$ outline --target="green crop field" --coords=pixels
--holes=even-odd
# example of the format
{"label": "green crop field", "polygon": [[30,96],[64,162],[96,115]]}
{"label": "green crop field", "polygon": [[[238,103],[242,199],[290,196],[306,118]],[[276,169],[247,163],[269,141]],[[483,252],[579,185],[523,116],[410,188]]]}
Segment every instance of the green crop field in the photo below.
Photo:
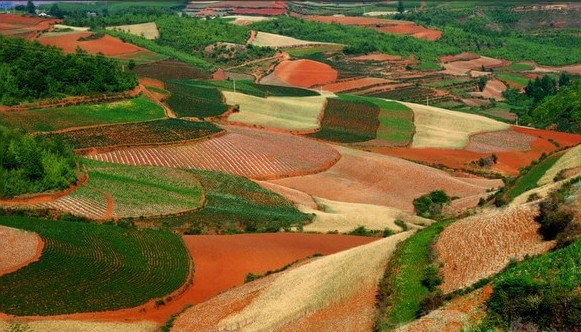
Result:
{"label": "green crop field", "polygon": [[170,168],[146,166],[132,166],[109,163],[85,159],[83,163],[88,167],[89,175],[88,188],[95,188],[110,195],[113,200],[113,215],[117,217],[137,217],[151,215],[164,215],[192,210],[200,207],[202,200],[202,190],[201,185],[196,176],[184,170]]}
{"label": "green crop field", "polygon": [[0,277],[0,292],[2,296],[0,303],[0,312],[16,315],[48,315],[121,309],[140,305],[151,299],[164,297],[185,283],[189,272],[190,259],[187,251],[180,237],[166,231],[124,229],[118,226],[93,224],[74,222],[41,220],[37,218],[13,216],[0,216],[0,224],[6,226],[39,233],[45,244],[42,255],[40,259],[14,272]]}
{"label": "green crop field", "polygon": [[520,71],[533,70],[534,68],[534,66],[528,64],[518,63],[512,63],[509,67],[510,70],[515,71]]}
{"label": "green crop field", "polygon": [[321,122],[321,130],[309,136],[336,142],[351,143],[367,141],[376,138],[376,134],[380,124],[378,120],[380,109],[376,104],[362,97],[347,95],[339,95],[338,98],[329,98]]}
{"label": "green crop field", "polygon": [[[249,80],[236,80],[235,84],[236,86],[236,92],[264,98],[269,96],[278,97],[298,97],[317,96],[320,94],[315,91],[299,88],[269,85],[256,84]],[[178,83],[190,86],[198,86],[203,88],[212,87],[218,88],[220,90],[234,91],[234,81],[226,80],[221,81],[217,80],[213,81],[183,80]]]}
{"label": "green crop field", "polygon": [[498,79],[512,83],[517,85],[523,87],[527,85],[529,81],[529,79],[520,75],[516,74],[500,74],[500,73],[496,75]]}
{"label": "green crop field", "polygon": [[442,69],[442,68],[439,64],[432,62],[427,61],[423,61],[416,67],[421,71],[433,71]]}
{"label": "green crop field", "polygon": [[204,208],[196,212],[175,216],[169,216],[162,218],[151,218],[146,220],[160,223],[171,228],[183,230],[195,234],[202,234],[210,232],[223,233],[248,232],[276,232],[283,228],[289,228],[309,221],[313,217],[299,211],[288,201],[281,196],[271,191],[265,189],[247,179],[219,172],[195,170],[190,172],[196,175],[204,188],[207,202]]}
{"label": "green crop field", "polygon": [[47,134],[51,138],[59,137],[76,149],[82,149],[96,147],[103,147],[121,145],[125,146],[136,145],[142,145],[177,142],[198,139],[221,131],[223,130],[211,123],[205,122],[197,122],[178,119],[163,119],[151,121],[105,126],[94,128],[79,129],[56,134]]}
{"label": "green crop field", "polygon": [[101,104],[75,106],[51,109],[40,109],[16,112],[0,112],[0,125],[13,128],[22,128],[28,131],[51,131],[75,127],[124,122],[131,122],[148,120],[165,117],[164,110],[158,105],[149,100],[144,95],[134,99]]}
{"label": "green crop field", "polygon": [[168,90],[156,87],[150,86],[146,86],[147,90],[154,92],[156,92],[162,94],[166,96],[169,96],[171,94]]}
{"label": "green crop field", "polygon": [[218,116],[226,112],[229,107],[222,102],[222,96],[219,90],[212,86],[193,85],[185,84],[181,81],[171,81],[166,84],[166,88],[172,95],[167,99],[167,103],[179,117],[193,117],[202,118]]}
{"label": "green crop field", "polygon": [[358,96],[359,99],[373,103],[380,108],[379,119],[380,125],[377,131],[377,138],[384,140],[398,146],[407,145],[411,142],[414,130],[413,117],[413,113],[411,109],[400,103],[393,101],[388,101],[375,98]]}

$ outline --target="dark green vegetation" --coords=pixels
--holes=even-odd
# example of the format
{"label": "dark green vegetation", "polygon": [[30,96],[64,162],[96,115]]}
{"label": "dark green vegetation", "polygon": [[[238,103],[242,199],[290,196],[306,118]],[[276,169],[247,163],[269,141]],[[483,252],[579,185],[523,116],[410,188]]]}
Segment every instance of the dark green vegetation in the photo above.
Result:
{"label": "dark green vegetation", "polygon": [[560,91],[554,96],[549,97],[545,99],[531,112],[531,116],[533,124],[541,128],[546,128],[555,126],[554,130],[576,133],[581,133],[581,80],[578,80]]}
{"label": "dark green vegetation", "polygon": [[[271,96],[278,97],[298,97],[317,96],[320,94],[314,91],[300,88],[270,85],[257,84],[249,80],[236,80],[235,84],[236,86],[236,92],[259,97],[264,98]],[[182,81],[182,83],[190,85],[207,86],[212,86],[221,90],[234,91],[234,81],[228,80],[221,81],[217,80],[215,81]]]}
{"label": "dark green vegetation", "polygon": [[514,11],[509,7],[519,5],[518,3],[508,3],[494,2],[489,6],[484,6],[480,3],[470,3],[464,2],[465,6],[457,8],[452,8],[455,2],[432,8],[426,8],[421,11],[414,11],[400,15],[404,19],[413,21],[423,25],[430,26],[443,30],[443,37],[434,44],[476,53],[483,55],[515,61],[532,60],[544,65],[562,65],[576,63],[581,57],[581,49],[575,46],[581,44],[581,37],[577,34],[563,30],[556,32],[551,29],[544,29],[538,24],[542,21],[547,21],[548,15],[557,14],[554,21],[569,20],[575,20],[576,11],[538,11],[542,18],[537,20],[537,29],[521,26],[521,21],[527,20],[529,15],[535,15],[532,10],[520,12]]}
{"label": "dark green vegetation", "polygon": [[379,119],[380,108],[374,103],[369,101],[369,99],[356,96],[346,95],[339,95],[338,98],[328,98],[321,124],[321,130],[308,136],[336,142],[351,143],[368,141],[377,137],[376,134],[380,124]]}
{"label": "dark green vegetation", "polygon": [[535,67],[529,64],[519,63],[512,63],[509,67],[510,70],[515,71],[520,71],[533,70],[534,68]]}
{"label": "dark green vegetation", "polygon": [[437,42],[432,42],[411,37],[384,33],[365,28],[315,22],[289,17],[280,17],[276,20],[253,23],[252,28],[261,31],[285,35],[300,39],[344,44],[348,45],[343,51],[348,54],[363,54],[373,52],[379,52],[396,55],[408,56],[413,54],[421,60],[435,62],[440,55],[460,53],[460,48]]}
{"label": "dark green vegetation", "polygon": [[581,283],[581,274],[579,270],[581,266],[581,241],[577,241],[571,245],[553,252],[527,260],[509,268],[496,277],[493,283],[493,293],[488,302],[488,314],[485,320],[486,327],[496,326],[506,330],[512,323],[529,324],[543,330],[552,330],[575,331],[581,324],[581,295],[578,290]]}
{"label": "dark green vegetation", "polygon": [[179,236],[163,231],[125,229],[117,226],[60,221],[52,221],[29,217],[1,216],[0,221],[2,225],[39,233],[45,244],[42,255],[39,261],[30,264],[12,273],[0,277],[0,291],[3,295],[3,299],[0,303],[0,312],[17,315],[50,315],[80,312],[111,310],[137,306],[151,299],[165,296],[185,283],[189,272],[190,261],[188,253]]}
{"label": "dark green vegetation", "polygon": [[179,117],[195,117],[202,118],[219,116],[228,110],[228,106],[223,103],[222,99],[222,95],[217,88],[207,85],[191,85],[186,82],[178,81],[171,81],[166,83],[166,89],[171,92],[171,96],[167,99],[167,103]]}
{"label": "dark green vegetation", "polygon": [[49,137],[58,137],[76,149],[83,149],[97,147],[143,145],[160,144],[192,140],[205,137],[223,130],[211,123],[205,122],[198,122],[176,119],[161,119],[151,121],[135,123],[121,124],[74,130],[61,133],[48,134]]}
{"label": "dark green vegetation", "polygon": [[22,102],[48,98],[58,99],[70,95],[84,95],[97,92],[116,92],[130,90],[138,83],[133,74],[122,72],[117,61],[100,55],[92,56],[83,51],[66,55],[58,48],[43,46],[36,42],[31,42],[20,39],[7,38],[0,36],[0,103],[6,105],[14,105]]}
{"label": "dark green vegetation", "polygon": [[[369,95],[372,97],[390,99],[401,101],[413,102],[418,103],[426,103],[426,96],[430,97],[433,95],[433,91],[431,89],[424,87],[409,86],[392,90],[384,91],[371,94]],[[429,99],[434,102],[432,98]]]}
{"label": "dark green vegetation", "polygon": [[567,197],[574,192],[574,185],[581,183],[581,176],[568,181],[557,190],[549,194],[549,196],[541,201],[539,205],[540,209],[540,213],[535,219],[540,225],[539,232],[545,240],[556,240],[557,247],[563,247],[570,244],[581,237],[581,224],[573,222],[575,215],[575,209],[566,203]]}
{"label": "dark green vegetation", "polygon": [[451,199],[443,190],[436,190],[424,195],[414,199],[413,204],[417,215],[427,218],[438,218],[441,212],[444,205],[449,203]]}
{"label": "dark green vegetation", "polygon": [[218,172],[191,170],[198,178],[204,188],[207,202],[205,207],[199,211],[177,216],[168,216],[163,218],[146,220],[183,231],[187,234],[203,234],[214,233],[221,234],[245,232],[276,232],[283,228],[288,230],[293,226],[301,226],[313,217],[298,211],[293,205],[281,196],[263,188],[248,179]]}
{"label": "dark green vegetation", "polygon": [[61,140],[51,140],[41,137],[33,137],[26,135],[19,131],[7,129],[0,126],[0,197],[10,197],[27,193],[37,193],[49,190],[64,189],[76,180],[75,170],[76,166],[76,159],[70,147]]}
{"label": "dark green vegetation", "polygon": [[444,228],[448,224],[439,222],[419,231],[404,242],[400,244],[391,258],[379,286],[378,303],[380,314],[376,326],[376,331],[390,331],[400,324],[408,322],[420,315],[428,302],[437,292],[431,292],[427,286],[434,282],[434,275],[429,273],[430,265],[430,254],[431,246],[436,237]]}
{"label": "dark green vegetation", "polygon": [[67,128],[124,122],[142,121],[165,117],[164,110],[158,105],[154,103],[144,96],[138,98],[116,102],[107,103],[92,105],[86,105],[74,106],[50,109],[36,109],[24,111],[12,112],[0,112],[0,125],[12,128],[21,128],[28,131],[49,131],[65,129]]}

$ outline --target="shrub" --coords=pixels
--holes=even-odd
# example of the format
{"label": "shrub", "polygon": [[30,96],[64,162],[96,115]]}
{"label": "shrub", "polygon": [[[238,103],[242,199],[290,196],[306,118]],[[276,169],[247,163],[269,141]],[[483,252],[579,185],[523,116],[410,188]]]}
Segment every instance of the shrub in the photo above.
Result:
{"label": "shrub", "polygon": [[409,228],[405,221],[397,219],[397,220],[394,221],[394,224],[398,226],[403,230],[401,231],[407,231]]}
{"label": "shrub", "polygon": [[424,270],[424,276],[421,282],[430,292],[434,292],[439,285],[444,281],[440,273],[438,264],[433,263],[426,266]]}
{"label": "shrub", "polygon": [[428,218],[438,218],[444,205],[450,202],[450,197],[442,190],[437,190],[429,193],[418,198],[414,199],[413,204],[416,211],[417,215]]}

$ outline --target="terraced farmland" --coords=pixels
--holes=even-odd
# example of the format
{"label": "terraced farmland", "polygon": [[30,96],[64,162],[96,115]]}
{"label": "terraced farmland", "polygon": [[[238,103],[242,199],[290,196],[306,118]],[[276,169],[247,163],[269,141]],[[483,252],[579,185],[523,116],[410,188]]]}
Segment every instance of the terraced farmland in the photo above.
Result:
{"label": "terraced farmland", "polygon": [[195,79],[206,79],[210,77],[210,73],[175,59],[168,59],[151,63],[136,65],[132,72],[136,74],[140,77],[147,77],[163,81],[170,80]]}
{"label": "terraced farmland", "polygon": [[1,225],[39,233],[45,243],[43,254],[39,260],[13,273],[0,277],[0,291],[3,295],[3,299],[0,303],[0,311],[7,314],[24,315],[51,315],[80,312],[112,310],[141,305],[151,299],[163,297],[180,287],[186,280],[189,270],[190,260],[187,252],[180,238],[170,232],[147,230],[140,231],[113,226],[59,221],[48,222],[40,219],[12,216],[2,216],[0,220]]}
{"label": "terraced farmland", "polygon": [[533,206],[524,206],[498,211],[491,211],[461,220],[450,225],[441,233],[435,245],[438,260],[444,264],[441,270],[444,279],[441,288],[445,293],[468,286],[483,278],[500,271],[513,259],[522,259],[526,255],[535,255],[548,251],[552,246],[552,242],[544,242],[537,232],[539,225],[534,219],[537,214],[537,209]]}
{"label": "terraced farmland", "polygon": [[0,125],[8,127],[14,127],[23,128],[28,131],[47,131],[60,130],[73,127],[89,126],[101,124],[108,124],[124,122],[133,122],[149,120],[165,117],[163,109],[158,105],[149,100],[145,95],[137,98],[123,101],[92,105],[73,106],[53,109],[38,109],[14,112],[0,112]]}
{"label": "terraced farmland", "polygon": [[329,98],[321,122],[321,130],[310,136],[331,141],[349,143],[367,141],[376,138],[376,133],[380,124],[378,118],[380,110],[379,107],[372,103],[357,97],[343,95],[338,98]]}
{"label": "terraced farmland", "polygon": [[205,191],[206,203],[202,209],[185,214],[146,219],[147,223],[164,224],[183,232],[194,234],[252,232],[276,232],[284,228],[289,228],[309,221],[311,217],[307,214],[301,212],[287,200],[274,192],[265,189],[248,179],[218,172],[192,170],[191,172],[197,177]]}
{"label": "terraced farmland", "polygon": [[93,219],[105,219],[165,215],[190,211],[201,207],[204,200],[201,186],[196,176],[184,170],[153,167],[130,166],[85,160],[84,164],[89,168],[89,179],[87,183],[81,186],[71,194],[51,202],[33,205],[32,209],[55,209],[75,215]]}
{"label": "terraced farmland", "polygon": [[326,97],[321,96],[305,97],[271,97],[263,98],[237,93],[227,91],[223,91],[227,104],[234,105],[238,105],[240,112],[231,114],[228,118],[229,121],[274,128],[278,128],[290,130],[313,130],[319,128],[318,118],[326,101]]}
{"label": "terraced farmland", "polygon": [[164,119],[144,122],[113,125],[94,128],[84,128],[59,133],[49,134],[48,136],[54,138],[58,137],[71,145],[74,149],[105,148],[122,147],[144,145],[160,145],[178,142],[191,141],[219,133],[223,130],[213,124],[206,122],[198,122],[175,119]]}
{"label": "terraced farmland", "polygon": [[249,80],[236,80],[236,82],[228,80],[198,81],[200,80],[183,80],[178,83],[191,86],[211,87],[215,87],[222,91],[234,91],[234,83],[236,92],[263,98],[270,97],[300,97],[319,96],[319,93],[315,91],[301,88],[262,84],[257,84]]}
{"label": "terraced farmland", "polygon": [[300,137],[286,134],[261,131],[247,128],[225,127],[228,133],[217,138],[175,146],[143,148],[134,148],[103,153],[89,156],[88,158],[96,160],[134,165],[149,165],[193,169],[214,170],[257,179],[267,179],[313,173],[326,169],[339,159],[339,153],[330,146]]}
{"label": "terraced farmland", "polygon": [[412,110],[408,107],[400,103],[393,101],[388,101],[376,98],[364,97],[357,97],[359,99],[373,103],[380,108],[379,119],[380,125],[378,128],[376,133],[377,139],[387,142],[388,145],[393,146],[406,146],[411,143],[414,132],[414,116]]}

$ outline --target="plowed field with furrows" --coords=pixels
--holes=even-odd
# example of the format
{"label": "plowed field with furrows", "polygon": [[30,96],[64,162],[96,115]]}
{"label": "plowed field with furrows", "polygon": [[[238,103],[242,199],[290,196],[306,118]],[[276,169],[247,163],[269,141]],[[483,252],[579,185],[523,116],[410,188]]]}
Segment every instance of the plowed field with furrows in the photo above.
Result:
{"label": "plowed field with furrows", "polygon": [[103,219],[107,212],[108,205],[104,195],[102,200],[96,200],[88,198],[82,198],[70,196],[65,196],[50,202],[33,205],[31,208],[38,209],[53,209],[66,212],[74,215],[81,216],[93,219]]}
{"label": "plowed field with furrows", "polygon": [[127,149],[98,154],[88,157],[95,160],[134,165],[151,165],[169,167],[222,171],[228,173],[258,179],[271,179],[281,177],[315,173],[326,169],[336,162],[340,157],[339,153],[334,149],[326,144],[287,134],[267,132],[244,128],[228,127],[229,134],[201,142],[197,142],[180,146]]}

